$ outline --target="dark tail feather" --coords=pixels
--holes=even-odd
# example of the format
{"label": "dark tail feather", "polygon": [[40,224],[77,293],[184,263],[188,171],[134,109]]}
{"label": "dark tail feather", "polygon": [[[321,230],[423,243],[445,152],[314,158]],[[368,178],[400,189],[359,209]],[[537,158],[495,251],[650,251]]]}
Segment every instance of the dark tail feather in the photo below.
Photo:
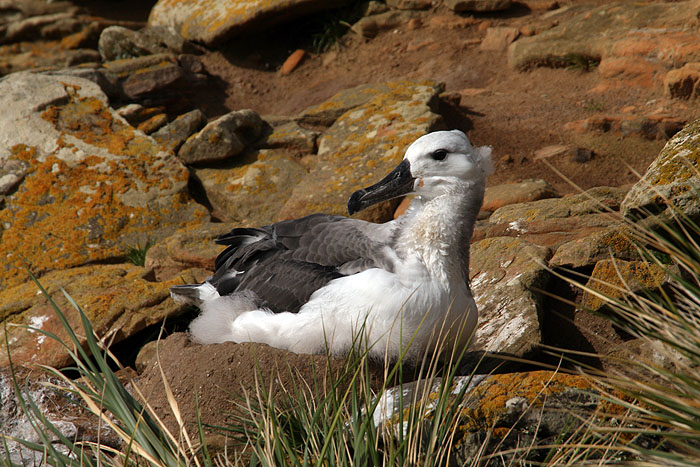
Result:
{"label": "dark tail feather", "polygon": [[176,302],[192,304],[198,306],[204,301],[218,297],[219,295],[213,285],[207,282],[200,284],[187,284],[169,287],[171,296]]}

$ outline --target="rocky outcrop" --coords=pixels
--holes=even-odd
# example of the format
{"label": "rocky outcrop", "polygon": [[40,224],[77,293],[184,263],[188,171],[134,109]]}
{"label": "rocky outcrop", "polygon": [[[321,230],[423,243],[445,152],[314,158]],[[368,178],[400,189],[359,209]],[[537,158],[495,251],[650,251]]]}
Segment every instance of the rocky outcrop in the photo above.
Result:
{"label": "rocky outcrop", "polygon": [[10,168],[9,175],[22,179],[5,197],[0,219],[3,228],[0,255],[8,259],[1,268],[0,289],[25,281],[27,263],[35,275],[90,263],[123,258],[126,247],[150,239],[159,240],[183,225],[194,225],[208,218],[207,212],[191,202],[187,189],[188,173],[172,154],[164,151],[150,138],[136,131],[108,106],[106,96],[91,81],[65,76],[47,76],[31,74],[13,74],[0,82],[0,104],[4,110],[0,127],[0,165]]}
{"label": "rocky outcrop", "polygon": [[581,4],[573,7],[582,13],[569,20],[564,20],[554,28],[530,37],[522,37],[512,44],[509,50],[509,64],[518,69],[526,69],[535,66],[547,66],[589,69],[599,65],[600,76],[620,85],[625,84],[645,87],[660,86],[667,72],[689,62],[698,62],[700,55],[700,46],[695,39],[695,28],[694,19],[700,7],[694,0],[670,3],[607,3],[593,10]]}
{"label": "rocky outcrop", "polygon": [[[407,146],[424,133],[440,128],[441,118],[435,111],[441,87],[438,83],[428,81],[420,83],[408,82],[384,83],[376,89],[360,88],[355,90],[360,94],[360,98],[351,98],[347,92],[343,97],[332,98],[330,107],[338,107],[338,102],[364,101],[368,95],[372,97],[342,114],[320,137],[317,158],[312,162],[309,175],[297,185],[280,213],[280,218],[293,218],[317,212],[325,212],[331,214],[345,214],[348,194],[339,192],[336,188],[342,184],[350,192],[370,185],[376,181],[377,174],[386,174],[400,162]],[[375,221],[384,221],[391,219],[396,203],[382,203],[358,214],[362,218]]]}
{"label": "rocky outcrop", "polygon": [[186,39],[209,45],[217,43],[244,32],[261,31],[277,24],[297,18],[303,15],[338,7],[350,3],[346,0],[287,0],[272,2],[260,0],[253,0],[234,2],[211,0],[189,0],[184,2],[175,0],[159,0],[152,9],[149,18],[149,26],[166,26],[171,27]]}
{"label": "rocky outcrop", "polygon": [[632,219],[654,215],[660,215],[665,219],[670,219],[680,214],[696,220],[700,218],[700,206],[698,202],[698,191],[700,187],[700,181],[697,168],[700,163],[700,152],[698,146],[700,139],[700,119],[687,126],[670,140],[659,155],[650,166],[644,176],[629,192],[622,203],[622,211],[625,216]]}

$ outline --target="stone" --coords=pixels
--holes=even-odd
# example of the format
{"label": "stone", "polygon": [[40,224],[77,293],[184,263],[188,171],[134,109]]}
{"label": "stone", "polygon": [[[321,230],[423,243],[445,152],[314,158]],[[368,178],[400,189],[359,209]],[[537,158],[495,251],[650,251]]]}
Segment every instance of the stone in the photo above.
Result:
{"label": "stone", "polygon": [[261,150],[248,155],[244,164],[239,163],[228,167],[195,168],[194,172],[203,188],[216,216],[221,219],[236,225],[257,226],[270,224],[283,219],[280,214],[283,207],[294,195],[294,188],[307,177],[307,170],[283,149]]}
{"label": "stone", "polygon": [[487,187],[485,192],[484,201],[482,207],[483,210],[492,212],[501,207],[508,205],[550,198],[555,198],[559,196],[555,189],[545,180],[537,179],[528,179],[518,183],[510,183]]}
{"label": "stone", "polygon": [[483,12],[500,11],[508,9],[512,6],[512,0],[445,0],[444,4],[449,8],[457,12],[464,12],[468,11],[479,12]]}
{"label": "stone", "polygon": [[[363,104],[348,111],[338,118],[319,140],[318,154],[307,176],[295,187],[280,214],[280,218],[296,218],[318,212],[345,215],[348,196],[354,191],[375,183],[402,161],[406,147],[423,134],[441,128],[441,117],[431,110],[437,105],[437,97],[443,90],[442,85],[432,81],[418,82],[401,81],[381,84],[374,88],[356,88],[363,100],[368,95],[375,95]],[[396,203],[381,203],[357,214],[360,218],[382,223],[392,218]]]}
{"label": "stone", "polygon": [[98,48],[100,55],[105,62],[122,59],[134,58],[142,56],[165,53],[179,54],[184,53],[195,53],[199,50],[192,44],[185,40],[171,28],[165,26],[149,27],[136,31],[120,26],[110,26],[103,30],[99,39]]}
{"label": "stone", "polygon": [[413,17],[413,13],[409,11],[391,10],[384,13],[380,13],[375,15],[363,17],[351,26],[352,30],[359,35],[366,38],[372,38],[383,31],[394,29],[409,22]]}
{"label": "stone", "polygon": [[203,128],[208,123],[205,116],[198,108],[185,114],[179,116],[174,120],[151,134],[154,140],[163,147],[173,152],[177,152],[184,142],[192,135]]}
{"label": "stone", "polygon": [[[78,437],[84,439],[100,439],[104,446],[118,446],[121,442],[114,430],[105,423],[99,424],[97,418],[91,414],[72,397],[68,396],[65,382],[51,375],[21,371],[14,375],[17,381],[22,399],[26,402],[32,401],[41,413],[58,431],[62,436],[72,439]],[[34,428],[37,420],[31,420],[25,413],[12,380],[13,376],[11,372],[4,370],[0,372],[0,436],[5,436],[3,443],[0,443],[0,456],[7,465],[44,465],[50,463],[45,459],[43,450],[35,451],[14,439],[18,439],[42,445],[42,441]],[[62,450],[56,433],[46,432],[57,450]]]}
{"label": "stone", "polygon": [[567,438],[575,434],[580,427],[580,418],[588,419],[607,404],[600,391],[588,377],[545,371],[528,372],[455,377],[447,388],[448,396],[444,399],[445,384],[440,377],[423,379],[387,389],[375,403],[374,421],[380,435],[386,429],[400,430],[399,420],[405,424],[409,413],[420,417],[424,432],[431,432],[435,423],[454,423],[439,417],[437,410],[442,401],[460,415],[459,424],[451,448],[436,450],[436,455],[444,451],[447,459],[431,459],[442,465],[469,465],[474,459],[496,454],[500,462],[508,464],[541,461],[542,450],[546,451],[563,436]]}
{"label": "stone", "polygon": [[470,265],[471,288],[479,311],[479,321],[469,350],[503,353],[520,357],[531,355],[542,342],[539,313],[541,298],[533,289],[545,289],[550,276],[546,268],[546,262],[551,254],[548,248],[534,245],[522,239],[507,237],[495,237],[472,243]]}
{"label": "stone", "polygon": [[167,238],[151,247],[147,252],[144,267],[153,272],[156,281],[167,281],[177,276],[181,271],[190,270],[194,273],[204,272],[204,276],[194,282],[202,282],[214,269],[214,260],[223,249],[221,245],[215,244],[216,238],[230,231],[233,227],[228,223],[206,223],[195,228],[179,230]]}
{"label": "stone", "polygon": [[258,140],[263,130],[264,122],[254,110],[245,109],[228,113],[209,123],[199,132],[188,138],[178,152],[177,156],[185,164],[203,163],[224,160],[237,155],[244,151],[247,146]]}
{"label": "stone", "polygon": [[669,71],[664,78],[664,87],[666,95],[671,98],[686,99],[696,98],[700,96],[700,63],[695,62],[691,63],[686,63],[683,67]]}
{"label": "stone", "polygon": [[122,88],[125,95],[129,98],[134,100],[146,97],[161,92],[177,83],[185,75],[178,64],[165,61],[142,69],[137,72],[130,75],[123,81]]}
{"label": "stone", "polygon": [[[618,259],[605,259],[597,262],[586,284],[581,301],[580,308],[591,311],[598,311],[606,304],[623,299],[633,293],[656,291],[669,282],[669,267],[663,267],[657,264],[644,261],[626,261]],[[603,295],[606,299],[601,298],[598,294]]]}
{"label": "stone", "polygon": [[632,232],[618,224],[587,235],[565,242],[558,247],[549,262],[549,266],[553,268],[560,267],[570,269],[592,267],[600,261],[615,258],[628,260],[633,259],[638,259],[639,255]]}
{"label": "stone", "polygon": [[12,164],[26,168],[26,175],[14,192],[6,196],[0,219],[3,231],[0,254],[5,260],[0,269],[0,290],[24,280],[26,264],[37,275],[90,263],[112,261],[123,257],[126,247],[149,239],[156,241],[167,236],[179,227],[198,224],[208,217],[208,213],[192,201],[187,190],[189,172],[172,154],[162,150],[152,139],[135,130],[107,106],[107,97],[93,82],[75,77],[17,73],[0,80],[0,105],[5,110],[0,117],[0,165]]}
{"label": "stone", "polygon": [[587,214],[594,214],[602,212],[619,210],[620,204],[627,193],[625,189],[614,187],[596,187],[576,195],[567,196],[562,198],[546,199],[504,206],[496,210],[489,218],[489,224],[506,224],[514,222],[526,221],[530,222],[574,216],[581,216]]}
{"label": "stone", "polygon": [[[149,326],[161,323],[164,319],[176,317],[185,310],[185,306],[170,300],[169,286],[195,279],[194,275],[184,271],[170,281],[154,282],[148,279],[148,271],[142,267],[129,264],[114,265],[91,265],[50,272],[41,277],[39,281],[59,307],[78,336],[83,335],[80,315],[63,294],[64,289],[78,304],[89,319],[97,335],[106,342],[116,343]],[[0,368],[8,366],[8,354],[5,344],[6,338],[10,345],[10,356],[14,365],[19,366],[43,364],[58,368],[62,368],[72,363],[68,336],[58,316],[36,286],[24,273],[26,281],[0,292],[0,316],[5,324],[0,331]],[[62,344],[37,330],[53,333],[68,344],[68,348]],[[78,337],[84,343],[84,337]]]}
{"label": "stone", "polygon": [[297,49],[287,58],[281,67],[279,73],[284,76],[289,74],[299,65],[306,55],[306,51],[302,49]]}
{"label": "stone", "polygon": [[[700,45],[695,28],[688,19],[695,16],[700,10],[700,6],[694,0],[670,3],[645,3],[609,2],[592,9],[586,5],[571,5],[567,10],[568,18],[563,17],[557,26],[533,36],[520,38],[509,47],[508,58],[510,66],[519,70],[540,66],[566,67],[589,70],[600,64],[603,72],[613,87],[626,85],[643,86],[657,85],[665,73],[657,73],[690,61],[697,61],[700,56]],[[558,10],[549,13],[555,14]]]}
{"label": "stone", "polygon": [[697,148],[700,144],[700,120],[696,120],[688,125],[667,142],[657,158],[653,161],[640,181],[635,184],[624,199],[621,210],[624,216],[630,219],[636,219],[659,215],[660,219],[670,220],[681,214],[695,220],[700,219],[700,205],[698,201],[698,191],[700,184],[697,168],[700,164],[700,152]]}
{"label": "stone", "polygon": [[163,113],[159,113],[141,122],[137,125],[137,129],[142,132],[146,134],[150,134],[154,132],[168,123],[168,118],[167,114]]}
{"label": "stone", "polygon": [[299,123],[311,125],[331,126],[339,117],[352,109],[367,103],[374,98],[390,91],[390,87],[382,84],[366,84],[344,90],[336,94],[329,99],[320,104],[314,105],[302,111],[297,119]]}
{"label": "stone", "polygon": [[519,35],[519,29],[512,27],[489,27],[486,31],[486,35],[479,47],[482,51],[499,51],[506,50],[510,44],[516,40]]}
{"label": "stone", "polygon": [[573,161],[580,163],[585,163],[591,161],[595,156],[595,152],[591,149],[579,147],[575,149],[573,156]]}
{"label": "stone", "polygon": [[289,121],[283,124],[273,125],[272,131],[259,146],[262,148],[279,148],[296,149],[308,153],[315,153],[317,149],[317,141],[319,136],[319,132],[307,129],[301,126],[296,121]]}
{"label": "stone", "polygon": [[148,26],[170,26],[185,39],[211,46],[244,33],[251,33],[264,31],[280,23],[288,22],[301,16],[336,8],[349,4],[350,0],[287,0],[271,2],[264,0],[251,0],[232,2],[221,0],[159,0],[152,8],[148,21]]}

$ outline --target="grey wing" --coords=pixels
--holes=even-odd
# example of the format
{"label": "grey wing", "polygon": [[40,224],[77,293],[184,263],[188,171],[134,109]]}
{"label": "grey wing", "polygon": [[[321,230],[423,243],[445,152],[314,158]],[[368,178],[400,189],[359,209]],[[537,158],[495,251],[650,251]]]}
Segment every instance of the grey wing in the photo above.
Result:
{"label": "grey wing", "polygon": [[221,296],[243,290],[253,291],[260,299],[263,305],[275,311],[285,311],[296,312],[309,299],[310,295],[333,279],[374,267],[380,267],[393,270],[393,261],[385,248],[389,241],[391,229],[386,226],[338,216],[316,214],[299,219],[281,222],[257,229],[243,228],[235,229],[217,239],[217,243],[228,246],[216,259],[216,272],[209,282],[215,286]]}

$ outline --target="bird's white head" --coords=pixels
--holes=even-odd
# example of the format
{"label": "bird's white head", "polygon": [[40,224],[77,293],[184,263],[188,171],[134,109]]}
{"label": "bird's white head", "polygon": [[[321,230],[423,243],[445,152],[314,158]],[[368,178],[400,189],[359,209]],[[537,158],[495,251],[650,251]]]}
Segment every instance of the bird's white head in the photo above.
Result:
{"label": "bird's white head", "polygon": [[403,162],[382,180],[376,184],[353,193],[348,203],[348,210],[351,214],[380,201],[412,193],[429,200],[441,195],[457,191],[463,191],[471,186],[484,186],[486,178],[492,171],[491,147],[473,147],[465,134],[460,130],[430,132],[419,138],[408,147]]}

